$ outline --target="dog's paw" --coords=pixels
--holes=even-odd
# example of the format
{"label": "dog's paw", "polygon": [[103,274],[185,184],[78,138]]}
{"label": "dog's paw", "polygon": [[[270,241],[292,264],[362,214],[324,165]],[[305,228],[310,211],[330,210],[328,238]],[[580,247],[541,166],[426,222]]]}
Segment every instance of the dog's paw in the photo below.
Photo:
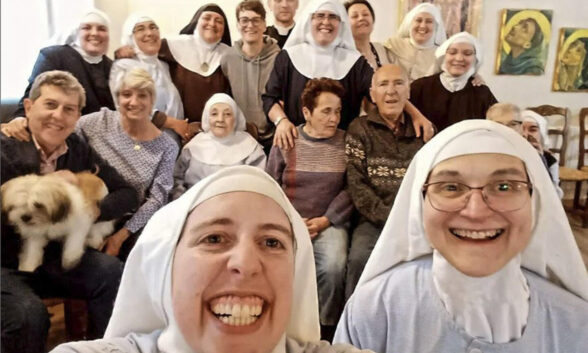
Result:
{"label": "dog's paw", "polygon": [[80,261],[84,251],[83,252],[83,248],[82,251],[72,251],[74,250],[67,251],[67,250],[63,252],[62,259],[62,266],[64,270],[69,270],[77,266]]}
{"label": "dog's paw", "polygon": [[25,262],[26,263],[19,263],[18,269],[19,271],[28,272],[34,272],[36,269],[40,264],[29,263]]}
{"label": "dog's paw", "polygon": [[90,247],[95,249],[99,249],[103,242],[103,238],[100,236],[92,236],[92,235],[88,237],[86,241],[86,245]]}

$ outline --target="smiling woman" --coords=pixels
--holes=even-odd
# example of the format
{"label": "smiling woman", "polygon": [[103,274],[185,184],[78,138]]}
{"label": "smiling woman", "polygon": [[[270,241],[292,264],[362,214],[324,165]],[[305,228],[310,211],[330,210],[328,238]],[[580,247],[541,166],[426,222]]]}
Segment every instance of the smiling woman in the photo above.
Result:
{"label": "smiling woman", "polygon": [[347,345],[330,346],[327,342],[315,343],[319,337],[318,306],[310,237],[304,223],[279,186],[264,171],[248,166],[238,166],[224,169],[208,177],[176,201],[168,205],[152,218],[127,264],[111,320],[104,340],[72,343],[60,346],[53,352],[98,352],[102,348],[131,353],[145,352],[206,353],[254,352],[310,353],[353,352],[359,351]]}
{"label": "smiling woman", "polygon": [[[472,350],[509,352],[552,351],[581,352],[588,342],[582,331],[588,324],[588,276],[563,209],[541,161],[533,147],[512,129],[491,121],[462,121],[441,132],[418,152],[407,171],[389,218],[368,262],[353,297],[348,302],[334,340],[351,343],[380,352],[416,352],[429,351],[421,347],[433,347],[435,352],[454,352]],[[373,301],[373,293],[378,293],[383,300]],[[401,318],[412,318],[409,326]],[[545,322],[558,323],[547,328]]]}

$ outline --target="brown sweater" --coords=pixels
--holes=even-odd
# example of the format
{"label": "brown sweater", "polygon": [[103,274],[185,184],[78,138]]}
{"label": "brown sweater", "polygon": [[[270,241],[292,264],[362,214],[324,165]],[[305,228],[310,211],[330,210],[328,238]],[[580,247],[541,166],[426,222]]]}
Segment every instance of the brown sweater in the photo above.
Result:
{"label": "brown sweater", "polygon": [[390,129],[376,109],[369,113],[354,120],[347,131],[345,152],[347,157],[347,178],[348,190],[354,204],[361,216],[360,222],[368,221],[379,227],[383,227],[387,219],[402,180],[413,157],[423,144],[422,138],[417,139],[409,116],[405,113],[403,119],[394,131]]}

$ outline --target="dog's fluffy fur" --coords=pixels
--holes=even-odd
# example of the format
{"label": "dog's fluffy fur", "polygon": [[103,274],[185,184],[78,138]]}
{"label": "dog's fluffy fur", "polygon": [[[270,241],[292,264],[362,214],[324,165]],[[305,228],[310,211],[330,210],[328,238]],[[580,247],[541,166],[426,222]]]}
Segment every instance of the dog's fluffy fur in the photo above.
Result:
{"label": "dog's fluffy fur", "polygon": [[12,179],[2,185],[1,189],[2,197],[2,211],[6,213],[9,223],[13,225],[22,238],[23,242],[21,251],[19,255],[19,271],[34,271],[42,262],[44,248],[50,240],[59,240],[63,242],[62,267],[66,270],[73,268],[80,260],[85,250],[86,244],[95,248],[99,247],[102,243],[104,236],[112,234],[114,227],[113,221],[93,223],[99,214],[100,201],[108,194],[108,189],[102,180],[95,175],[88,172],[76,173],[79,185],[75,185],[59,175],[50,174],[42,176],[32,174]]}

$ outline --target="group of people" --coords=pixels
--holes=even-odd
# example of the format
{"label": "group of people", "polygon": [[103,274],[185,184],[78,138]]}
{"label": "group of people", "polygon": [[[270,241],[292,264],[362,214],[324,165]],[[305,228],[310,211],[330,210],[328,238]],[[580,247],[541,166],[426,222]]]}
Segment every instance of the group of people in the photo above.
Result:
{"label": "group of people", "polygon": [[275,24],[266,27],[266,10],[259,0],[243,0],[234,10],[241,38],[232,45],[226,15],[216,3],[202,6],[178,36],[161,39],[158,25],[149,14],[133,13],[123,25],[122,47],[116,50],[114,63],[107,56],[110,23],[107,15],[95,9],[87,13],[73,31],[59,38],[61,43],[41,50],[20,106],[10,122],[1,126],[2,183],[21,175],[59,173],[76,182],[71,172],[91,170],[104,180],[110,192],[100,204],[99,220],[114,220],[117,226],[100,251],[88,248],[79,265],[69,272],[60,268],[60,244],[52,243],[45,250],[45,261],[34,273],[17,271],[20,240],[12,226],[2,221],[2,349],[8,352],[43,352],[49,323],[48,314],[40,298],[57,295],[88,300],[88,338],[100,340],[61,345],[55,352],[214,352],[229,351],[288,352],[353,352],[363,349],[376,352],[533,351],[538,350],[578,352],[588,343],[582,332],[588,328],[588,277],[560,202],[556,160],[547,149],[547,123],[542,116],[498,103],[477,72],[482,62],[482,47],[475,37],[463,31],[447,39],[440,11],[433,4],[419,4],[408,13],[396,34],[382,44],[370,41],[375,14],[369,1],[312,0],[294,23],[298,0],[268,0]]}

